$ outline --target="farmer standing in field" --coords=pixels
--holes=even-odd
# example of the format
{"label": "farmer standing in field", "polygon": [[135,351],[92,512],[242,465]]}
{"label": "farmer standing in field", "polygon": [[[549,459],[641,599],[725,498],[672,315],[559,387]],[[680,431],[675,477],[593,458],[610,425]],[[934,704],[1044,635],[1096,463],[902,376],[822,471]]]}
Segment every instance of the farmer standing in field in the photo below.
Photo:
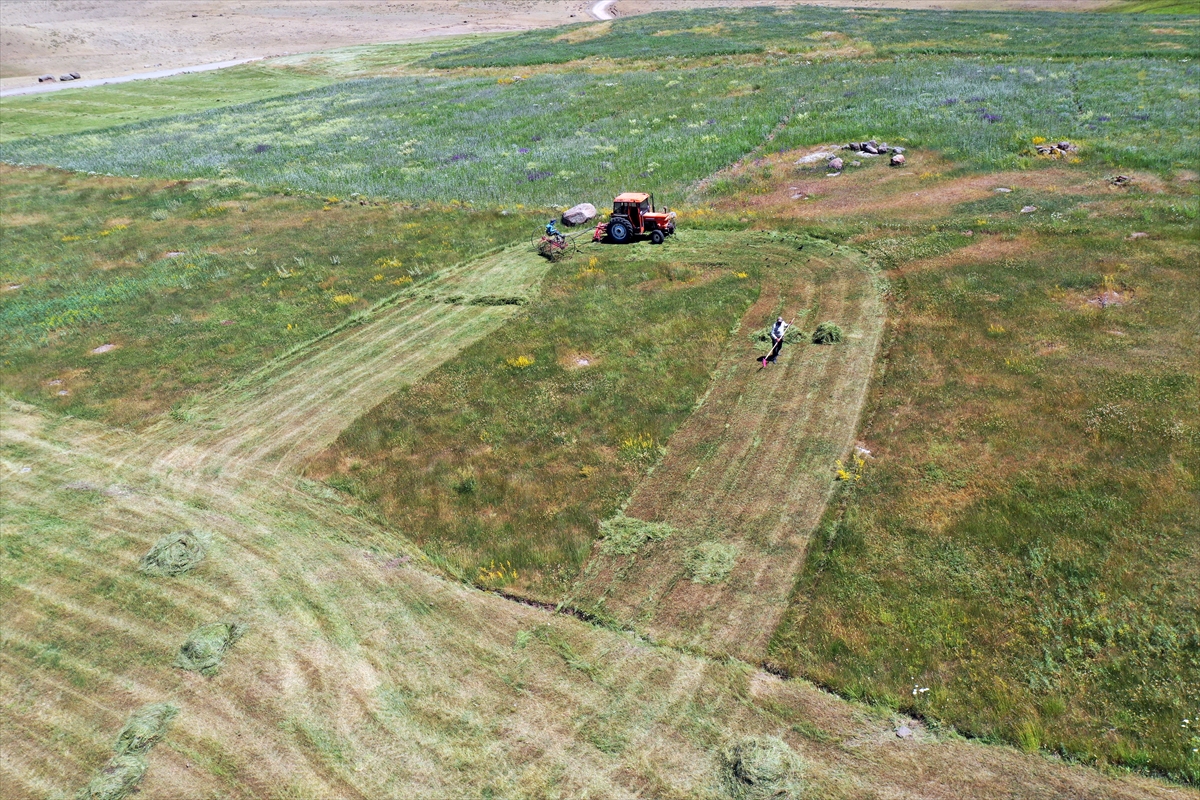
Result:
{"label": "farmer standing in field", "polygon": [[785,334],[790,325],[780,315],[777,319],[770,332],[770,337],[772,342],[772,346],[768,355],[763,357],[762,362],[762,367],[765,368],[768,363],[776,363],[776,360],[782,348]]}

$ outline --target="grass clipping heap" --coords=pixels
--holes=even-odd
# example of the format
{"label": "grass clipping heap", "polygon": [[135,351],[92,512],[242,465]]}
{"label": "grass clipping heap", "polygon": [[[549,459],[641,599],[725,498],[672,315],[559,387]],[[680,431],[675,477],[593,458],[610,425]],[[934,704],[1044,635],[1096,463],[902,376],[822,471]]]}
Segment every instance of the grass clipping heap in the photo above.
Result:
{"label": "grass clipping heap", "polygon": [[842,329],[835,323],[827,321],[819,324],[812,335],[812,342],[815,344],[833,344],[841,341],[843,337]]}
{"label": "grass clipping heap", "polygon": [[601,552],[607,555],[633,555],[648,541],[662,541],[672,534],[673,528],[665,523],[649,522],[619,514],[599,524],[603,537],[600,544]]}
{"label": "grass clipping heap", "polygon": [[799,797],[802,788],[800,777],[803,764],[798,755],[781,739],[771,736],[743,738],[725,747],[721,753],[720,774],[725,792],[734,800],[787,800]]}
{"label": "grass clipping heap", "polygon": [[204,558],[207,552],[207,536],[188,530],[183,530],[166,535],[159,539],[142,559],[139,568],[144,573],[155,576],[174,576],[182,574],[196,567]]}
{"label": "grass clipping heap", "polygon": [[133,792],[144,776],[148,766],[145,755],[164,737],[171,722],[178,713],[178,707],[168,703],[146,705],[133,713],[126,722],[117,738],[113,749],[115,754],[97,774],[76,795],[76,800],[120,800]]}
{"label": "grass clipping heap", "polygon": [[203,626],[192,632],[182,646],[173,666],[178,668],[199,672],[203,675],[210,677],[218,674],[225,654],[229,649],[245,632],[246,625],[235,622],[221,622]]}

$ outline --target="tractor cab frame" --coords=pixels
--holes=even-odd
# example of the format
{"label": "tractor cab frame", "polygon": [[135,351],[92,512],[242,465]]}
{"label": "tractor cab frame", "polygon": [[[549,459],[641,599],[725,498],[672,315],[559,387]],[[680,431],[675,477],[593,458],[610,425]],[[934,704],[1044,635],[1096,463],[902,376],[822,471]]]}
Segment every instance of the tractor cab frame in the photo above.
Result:
{"label": "tractor cab frame", "polygon": [[655,208],[653,194],[637,192],[627,192],[618,195],[613,202],[613,210],[607,222],[599,224],[593,237],[594,241],[607,241],[615,243],[625,243],[634,241],[640,238],[649,238],[652,243],[661,244],[667,236],[674,234],[676,213],[664,210],[660,212]]}

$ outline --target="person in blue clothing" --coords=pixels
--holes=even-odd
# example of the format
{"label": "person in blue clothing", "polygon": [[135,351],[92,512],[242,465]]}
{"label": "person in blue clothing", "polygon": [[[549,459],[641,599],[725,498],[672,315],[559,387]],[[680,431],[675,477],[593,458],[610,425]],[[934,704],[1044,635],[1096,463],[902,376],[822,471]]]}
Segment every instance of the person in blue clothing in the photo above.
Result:
{"label": "person in blue clothing", "polygon": [[551,219],[546,226],[545,231],[546,236],[556,238],[563,236],[557,229],[555,220]]}
{"label": "person in blue clothing", "polygon": [[776,363],[777,358],[782,348],[785,334],[790,325],[780,315],[777,319],[770,332],[770,337],[772,342],[772,346],[768,355],[762,358],[762,367],[765,368],[768,363]]}

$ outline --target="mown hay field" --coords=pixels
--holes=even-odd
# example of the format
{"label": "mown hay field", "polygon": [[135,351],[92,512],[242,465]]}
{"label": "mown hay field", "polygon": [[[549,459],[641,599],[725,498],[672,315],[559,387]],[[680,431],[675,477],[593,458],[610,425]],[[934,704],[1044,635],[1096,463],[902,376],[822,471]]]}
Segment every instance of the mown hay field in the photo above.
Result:
{"label": "mown hay field", "polygon": [[[711,369],[762,281],[762,254],[741,258],[737,246],[804,233],[859,250],[883,269],[889,325],[861,431],[862,462],[830,462],[820,490],[841,477],[767,654],[773,668],[871,703],[879,714],[909,714],[986,739],[1196,784],[1200,635],[1197,631],[1197,300],[1196,17],[807,11],[794,17],[758,10],[625,19],[607,28],[528,34],[415,63],[397,56],[394,74],[117,127],[99,113],[92,133],[14,138],[4,143],[4,294],[4,389],[53,412],[133,425],[175,408],[147,439],[123,438],[59,418],[63,437],[103,450],[87,468],[27,409],[13,410],[4,466],[22,488],[6,505],[6,592],[20,632],[2,673],[23,731],[16,777],[36,795],[83,785],[112,754],[111,737],[135,706],[181,694],[222,718],[193,728],[184,713],[155,752],[172,784],[243,795],[389,793],[404,787],[536,796],[570,777],[581,792],[706,796],[725,778],[715,770],[736,736],[781,737],[813,764],[812,796],[859,796],[880,768],[901,792],[934,761],[858,758],[864,742],[894,742],[893,725],[838,727],[835,741],[795,715],[797,697],[768,694],[766,718],[746,705],[767,679],[747,667],[653,647],[604,629],[561,620],[562,636],[530,625],[503,600],[435,580],[424,569],[553,602],[585,564],[603,522],[620,513],[711,385]],[[440,369],[455,347],[402,354],[421,365],[388,374],[414,382],[357,421],[309,471],[329,484],[217,484],[222,451],[190,438],[194,462],[173,451],[175,425],[220,428],[221,419],[192,420],[186,398],[235,379],[340,325],[436,271],[527,236],[551,207],[638,187],[683,205],[683,233],[665,247],[604,248],[550,268],[545,293]],[[935,767],[955,780],[936,792],[1012,795],[1027,778],[1063,794],[1121,794],[1093,771],[1078,785],[1011,755],[986,769]],[[230,618],[245,611],[252,625],[216,676],[157,678],[192,629]],[[161,587],[135,565],[163,534],[202,524],[224,530],[202,565]],[[667,566],[696,587],[718,587],[739,568],[737,543],[709,536]],[[903,169],[866,159],[830,176],[814,148],[870,137],[907,147]],[[67,481],[124,469],[140,488],[67,491]],[[323,386],[292,385],[287,414],[302,417]],[[360,75],[336,56],[324,67],[287,66],[298,75]],[[1056,162],[1037,156],[1036,144],[1066,138],[1079,148]],[[416,743],[421,763],[397,770],[393,742]],[[44,715],[30,698],[70,686]],[[642,542],[648,555],[672,539],[658,528]],[[78,119],[26,132],[88,130]],[[340,373],[332,346],[317,381]],[[54,163],[92,176],[11,165]],[[65,738],[73,748],[61,761],[43,765]],[[233,433],[255,434],[255,419],[236,418]],[[85,703],[99,685],[109,693],[103,709]],[[681,730],[685,748],[653,749]],[[234,686],[230,701],[204,686]],[[232,551],[247,564],[217,566]],[[254,741],[231,743],[240,724]]]}

